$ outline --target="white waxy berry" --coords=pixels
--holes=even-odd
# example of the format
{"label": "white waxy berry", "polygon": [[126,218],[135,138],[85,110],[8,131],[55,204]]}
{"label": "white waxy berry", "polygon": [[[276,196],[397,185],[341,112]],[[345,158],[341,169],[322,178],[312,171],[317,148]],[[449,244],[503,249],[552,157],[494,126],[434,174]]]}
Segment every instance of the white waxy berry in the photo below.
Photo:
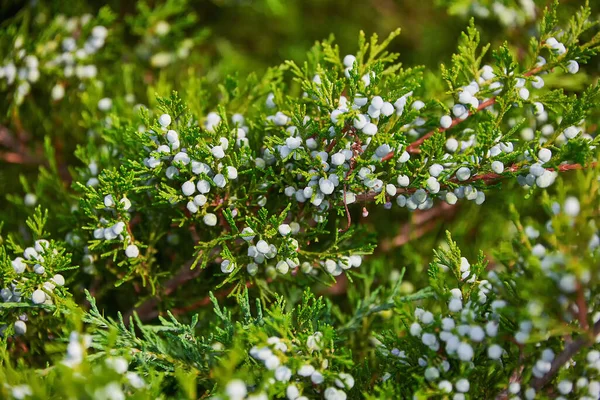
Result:
{"label": "white waxy berry", "polygon": [[417,189],[413,195],[412,194],[412,198],[417,204],[421,204],[426,202],[424,201],[427,200],[427,192],[423,189]]}
{"label": "white waxy berry", "polygon": [[482,70],[481,77],[485,80],[490,80],[494,78],[495,76],[494,72],[493,74],[493,69],[492,67],[488,65],[483,65],[481,72]]}
{"label": "white waxy berry", "polygon": [[452,109],[452,112],[455,117],[459,117],[463,115],[467,112],[467,110],[465,106],[461,104],[455,104]]}
{"label": "white waxy berry", "polygon": [[266,99],[266,104],[267,108],[275,108],[276,106],[276,104],[274,102],[274,93],[269,93]]}
{"label": "white waxy berry", "polygon": [[471,101],[473,97],[472,95],[469,91],[465,90],[464,90],[459,93],[459,102],[463,104],[470,104]]}
{"label": "white waxy berry", "polygon": [[572,139],[576,137],[579,133],[579,131],[576,127],[572,126],[571,126],[567,128],[566,128],[563,133],[566,138],[568,139]]}
{"label": "white waxy berry", "polygon": [[225,390],[226,394],[227,394],[228,398],[237,400],[246,398],[247,390],[246,385],[243,380],[238,379],[234,379],[227,383]]}
{"label": "white waxy berry", "polygon": [[392,104],[388,102],[384,102],[381,108],[381,114],[382,114],[387,117],[393,114],[395,110],[393,105]]}
{"label": "white waxy berry", "polygon": [[222,272],[225,273],[231,273],[235,269],[236,265],[229,260],[223,260],[221,263],[220,267]]}
{"label": "white waxy berry", "polygon": [[289,385],[286,389],[286,395],[289,400],[298,400],[300,397],[300,393],[298,389],[295,385]]}
{"label": "white waxy berry", "polygon": [[180,152],[176,154],[173,159],[173,162],[179,162],[185,165],[188,165],[190,162],[191,161],[189,156],[187,153],[183,152]]}
{"label": "white waxy berry", "polygon": [[218,220],[216,215],[212,213],[207,213],[203,218],[203,222],[208,226],[214,226],[216,225]]}
{"label": "white waxy berry", "polygon": [[29,247],[24,250],[23,255],[27,260],[38,259],[39,259],[39,255],[35,248],[33,247]]}
{"label": "white waxy berry", "polygon": [[65,278],[60,274],[55,274],[51,280],[58,286],[64,286],[65,284]]}
{"label": "white waxy berry", "polygon": [[343,115],[344,112],[342,110],[336,109],[337,110],[333,110],[330,115],[331,122],[335,124],[336,123],[338,122],[340,116]]}
{"label": "white waxy berry", "polygon": [[311,376],[315,371],[315,368],[311,365],[308,364],[301,366],[298,370],[297,374],[300,376],[305,377]]}
{"label": "white waxy berry", "polygon": [[530,95],[528,88],[524,88],[524,87],[519,89],[519,96],[524,100],[528,100]]}
{"label": "white waxy berry", "polygon": [[174,143],[179,141],[179,137],[177,132],[174,130],[168,130],[166,136],[167,141],[170,143]]}
{"label": "white waxy berry", "polygon": [[286,224],[282,224],[278,227],[278,231],[282,236],[286,236],[290,234],[291,233],[291,229],[290,225]]}
{"label": "white waxy berry", "polygon": [[61,100],[64,96],[65,94],[65,90],[64,86],[60,84],[56,84],[52,89],[51,94],[51,98],[56,101],[57,101]]}
{"label": "white waxy berry", "polygon": [[489,86],[489,88],[493,90],[496,89],[493,93],[495,95],[499,94],[502,90],[503,84],[500,82],[495,81],[497,82],[492,82]]}
{"label": "white waxy berry", "polygon": [[368,99],[359,95],[357,95],[354,99],[354,104],[359,108],[364,106],[368,103]]}
{"label": "white waxy berry", "polygon": [[580,203],[578,199],[576,197],[570,196],[565,200],[564,209],[565,214],[572,217],[576,217],[579,214],[580,210]]}
{"label": "white waxy berry", "polygon": [[380,117],[381,111],[381,110],[374,108],[371,104],[368,108],[368,112],[369,116],[373,119],[377,119]]}
{"label": "white waxy berry", "polygon": [[488,358],[489,358],[493,360],[498,360],[502,356],[503,348],[496,344],[492,344],[494,345],[489,346],[487,350]]}
{"label": "white waxy berry", "polygon": [[410,154],[406,151],[404,151],[398,159],[398,162],[401,163],[406,163],[410,158]]}
{"label": "white waxy berry", "polygon": [[163,114],[159,117],[158,121],[159,123],[162,127],[168,127],[171,123],[171,116],[168,114]]}
{"label": "white waxy berry", "polygon": [[14,324],[14,328],[15,334],[20,335],[24,335],[27,331],[27,327],[25,322],[20,320],[17,320]]}
{"label": "white waxy berry", "polygon": [[291,186],[289,186],[284,189],[284,194],[289,197],[293,196],[296,192],[296,189],[293,187]]}
{"label": "white waxy berry", "polygon": [[474,355],[474,353],[473,349],[471,345],[467,343],[462,343],[458,346],[457,350],[457,354],[460,360],[465,361],[471,361]]}
{"label": "white waxy berry", "polygon": [[382,108],[384,102],[383,99],[379,96],[375,96],[371,101],[371,105],[376,109],[378,110]]}
{"label": "white waxy berry", "polygon": [[478,342],[482,342],[485,337],[485,333],[483,329],[481,327],[477,326],[472,326],[469,332],[469,336],[473,341]]}
{"label": "white waxy berry", "polygon": [[23,259],[24,258],[18,257],[14,259],[16,260],[12,260],[11,263],[15,273],[20,274],[24,272],[26,268],[26,264]]}
{"label": "white waxy berry", "polygon": [[563,292],[568,293],[574,293],[577,289],[577,279],[574,275],[570,274],[567,274],[560,278],[559,283],[559,287]]}
{"label": "white waxy berry", "polygon": [[538,154],[538,158],[544,163],[550,161],[552,154],[551,150],[550,150],[546,148],[543,148],[539,150]]}
{"label": "white waxy berry", "polygon": [[445,200],[448,204],[453,205],[457,203],[458,197],[452,192],[447,192],[445,196]]}
{"label": "white waxy berry", "polygon": [[128,258],[137,258],[139,255],[139,249],[135,244],[131,244],[125,249],[125,253]]}
{"label": "white waxy berry", "polygon": [[256,275],[256,274],[258,271],[258,265],[255,263],[249,263],[246,268],[247,268],[248,273],[252,276]]}
{"label": "white waxy berry", "polygon": [[363,127],[362,132],[367,135],[372,136],[376,134],[377,132],[377,125],[374,124],[369,122]]}
{"label": "white waxy berry", "polygon": [[445,147],[446,145],[446,150],[452,153],[453,153],[457,150],[459,145],[458,141],[454,138],[449,138],[446,142]]}
{"label": "white waxy berry", "polygon": [[576,74],[579,70],[579,66],[578,62],[574,60],[570,60],[567,64],[567,71],[571,74]]}
{"label": "white waxy berry", "polygon": [[462,167],[458,169],[456,173],[456,176],[459,181],[465,181],[469,179],[471,174],[471,172],[469,168],[467,167]]}
{"label": "white waxy berry", "polygon": [[48,240],[42,239],[40,239],[35,241],[34,247],[37,252],[41,254],[45,253],[50,244]]}
{"label": "white waxy berry", "polygon": [[104,228],[104,239],[108,240],[112,240],[116,239],[119,235],[120,234],[116,233],[112,226],[108,228]]}
{"label": "white waxy berry", "polygon": [[383,144],[376,149],[375,154],[378,157],[382,158],[389,154],[392,150],[392,148],[386,143],[384,144]]}
{"label": "white waxy berry", "polygon": [[515,86],[517,88],[521,88],[525,86],[526,80],[523,78],[517,78],[516,81],[517,82]]}
{"label": "white waxy berry", "polygon": [[440,184],[435,177],[432,176],[428,178],[426,182],[427,188],[431,193],[438,193],[440,189]]}
{"label": "white waxy berry", "polygon": [[201,194],[205,194],[210,192],[211,188],[210,183],[206,180],[199,180],[196,185],[198,190]]}
{"label": "white waxy berry", "polygon": [[127,197],[123,197],[120,201],[120,202],[122,205],[124,210],[127,211],[131,208],[131,202]]}
{"label": "white waxy berry", "polygon": [[273,118],[272,120],[275,125],[281,126],[285,125],[289,122],[290,118],[288,116],[281,112],[277,112]]}
{"label": "white waxy berry", "polygon": [[437,380],[439,377],[440,376],[439,371],[437,368],[433,367],[429,367],[425,370],[424,375],[425,379],[429,381]]}
{"label": "white waxy berry", "polygon": [[227,138],[223,137],[219,138],[220,145],[222,146],[224,150],[227,150],[229,146],[229,142]]}
{"label": "white waxy berry", "polygon": [[195,203],[194,201],[188,201],[186,205],[186,207],[190,213],[194,214],[197,213],[199,208],[198,207]]}
{"label": "white waxy berry", "polygon": [[541,77],[537,76],[535,77],[534,77],[531,84],[533,88],[537,89],[541,89],[544,85],[545,84],[543,79]]}
{"label": "white waxy berry", "polygon": [[502,173],[504,170],[504,164],[500,161],[496,160],[491,163],[491,167],[494,172],[498,174]]}
{"label": "white waxy berry", "polygon": [[102,98],[98,103],[98,109],[105,112],[110,110],[112,107],[112,99],[108,98]]}
{"label": "white waxy berry", "polygon": [[210,166],[205,163],[200,162],[196,161],[192,161],[191,163],[192,167],[192,172],[197,175],[204,173],[204,174],[209,175],[212,173]]}
{"label": "white waxy berry", "polygon": [[39,289],[37,289],[32,293],[31,300],[34,304],[41,304],[45,302],[46,300],[46,293],[43,291]]}
{"label": "white waxy berry", "polygon": [[25,195],[24,199],[24,203],[26,206],[30,206],[30,207],[35,205],[37,201],[37,196],[31,193],[29,193]]}
{"label": "white waxy berry", "polygon": [[529,168],[529,173],[536,177],[541,176],[547,171],[542,166],[542,165],[538,163],[534,163],[536,164],[532,164]]}
{"label": "white waxy berry", "polygon": [[311,378],[312,383],[318,385],[324,382],[324,376],[318,371],[316,371],[312,373]]}
{"label": "white waxy berry", "polygon": [[406,187],[409,185],[410,181],[409,177],[405,175],[399,175],[397,179],[397,182],[399,186]]}
{"label": "white waxy berry", "polygon": [[115,204],[113,197],[114,196],[110,195],[111,194],[105,196],[103,201],[105,206],[108,207],[113,207]]}
{"label": "white waxy berry", "polygon": [[236,168],[232,166],[227,166],[226,168],[227,174],[227,178],[231,180],[233,180],[237,179],[238,175],[238,172]]}
{"label": "white waxy berry", "polygon": [[[201,207],[205,205],[207,201],[207,197],[201,194],[194,196],[193,202],[197,207]],[[189,210],[189,207],[188,208]]]}
{"label": "white waxy berry", "polygon": [[319,189],[320,189],[322,193],[327,195],[332,194],[335,188],[335,187],[334,183],[330,180],[329,179],[321,178],[319,181]]}
{"label": "white waxy berry", "polygon": [[331,158],[331,162],[332,164],[337,166],[341,165],[345,162],[345,158],[344,154],[340,153],[335,153]]}
{"label": "white waxy berry", "polygon": [[365,86],[369,86],[371,82],[371,77],[369,73],[365,73],[361,78]]}
{"label": "white waxy berry", "polygon": [[353,123],[355,128],[361,130],[367,125],[368,121],[364,114],[358,114],[354,119]]}
{"label": "white waxy berry", "polygon": [[570,394],[573,388],[573,384],[571,381],[567,380],[563,380],[558,383],[558,389],[561,394],[565,395]]}
{"label": "white waxy berry", "polygon": [[461,300],[456,298],[452,298],[449,302],[448,307],[451,312],[457,312],[461,310],[462,308],[462,302]]}
{"label": "white waxy berry", "polygon": [[166,172],[165,172],[168,179],[173,179],[175,176],[179,175],[179,170],[174,166],[169,166],[166,170]]}
{"label": "white waxy berry", "polygon": [[186,181],[186,182],[182,184],[182,193],[186,196],[191,196],[195,191],[195,186],[193,182],[191,181]]}
{"label": "white waxy berry", "polygon": [[211,152],[214,157],[218,159],[221,159],[225,157],[225,154],[222,146],[218,145],[220,146],[214,146],[211,150]]}
{"label": "white waxy berry", "polygon": [[254,239],[255,235],[253,230],[249,227],[246,227],[242,230],[241,235],[242,239],[243,239],[246,241],[250,241]]}
{"label": "white waxy berry", "polygon": [[284,275],[288,273],[289,271],[289,266],[287,262],[283,261],[279,261],[276,266],[276,270],[280,273]]}
{"label": "white waxy berry", "polygon": [[356,60],[356,57],[353,55],[348,54],[350,55],[346,55],[343,60],[343,65],[348,68],[354,67],[353,66]]}
{"label": "white waxy berry", "polygon": [[104,229],[102,228],[98,228],[93,231],[93,235],[95,239],[103,239],[104,237]]}
{"label": "white waxy berry", "polygon": [[239,125],[237,126],[241,126],[244,124],[245,118],[242,114],[236,113],[237,114],[233,114],[231,119],[233,123]]}
{"label": "white waxy berry", "polygon": [[442,165],[435,163],[436,164],[432,164],[429,168],[429,171],[430,175],[437,178],[442,172],[443,172],[444,168]]}
{"label": "white waxy berry", "polygon": [[256,245],[256,249],[259,253],[266,254],[268,253],[270,249],[268,244],[264,239],[263,241],[262,239],[258,241]]}
{"label": "white waxy berry", "polygon": [[463,378],[464,379],[459,379],[455,384],[456,390],[459,392],[466,393],[468,392],[470,388],[470,384],[468,380]]}
{"label": "white waxy berry", "polygon": [[514,150],[514,146],[512,142],[507,142],[503,143],[500,143],[500,149],[503,151],[501,152],[510,153]]}
{"label": "white waxy berry", "polygon": [[559,42],[553,37],[549,37],[545,42],[545,44],[551,48],[556,48],[559,44]]}
{"label": "white waxy berry", "polygon": [[217,187],[221,188],[225,187],[227,182],[226,181],[225,177],[221,174],[218,174],[213,177],[213,181]]}
{"label": "white waxy berry", "polygon": [[448,129],[452,124],[452,117],[448,115],[445,115],[440,118],[440,126],[445,129]]}
{"label": "white waxy berry", "polygon": [[397,191],[397,189],[395,185],[391,184],[387,184],[386,187],[386,193],[391,196],[395,196]]}
{"label": "white waxy berry", "polygon": [[554,171],[545,170],[543,174],[535,179],[535,184],[539,186],[538,187],[542,188],[546,188],[551,186],[554,182],[558,176],[558,172]]}

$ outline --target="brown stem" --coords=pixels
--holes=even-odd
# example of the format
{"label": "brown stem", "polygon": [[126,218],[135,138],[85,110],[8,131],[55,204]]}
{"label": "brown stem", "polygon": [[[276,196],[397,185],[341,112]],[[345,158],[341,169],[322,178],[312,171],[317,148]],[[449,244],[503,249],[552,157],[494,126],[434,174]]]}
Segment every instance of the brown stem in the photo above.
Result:
{"label": "brown stem", "polygon": [[[491,172],[479,175],[476,175],[465,181],[460,182],[462,184],[466,184],[478,181],[482,181],[487,184],[498,180],[504,177],[506,172],[510,172],[513,173],[519,171],[522,165],[514,164],[505,169],[505,173],[499,174]],[[596,160],[586,166],[582,166],[581,164],[564,164],[560,165],[556,168],[548,168],[547,170],[551,171],[564,172],[572,170],[577,170],[585,168],[595,168],[597,164]],[[368,192],[363,194],[357,195],[357,200],[362,201],[369,201],[375,198],[378,193],[374,192]],[[397,188],[397,194],[412,193],[417,189],[414,188]],[[455,178],[453,178],[448,181],[454,183],[459,183],[459,181]]]}
{"label": "brown stem", "polygon": [[4,153],[0,153],[0,161],[13,164],[39,164],[40,160],[32,158],[28,155],[14,152],[6,152]]}
{"label": "brown stem", "polygon": [[595,342],[595,338],[600,334],[600,321],[595,323],[591,332],[587,332],[583,334],[576,340],[567,344],[562,352],[552,361],[550,370],[546,374],[539,378],[533,379],[531,386],[537,391],[546,385],[559,371],[561,367],[583,348],[591,345]]}
{"label": "brown stem", "polygon": [[[443,132],[454,127],[469,118],[453,118],[451,125],[447,128],[437,128],[429,132],[423,136],[411,143],[406,149],[407,152],[412,154],[421,152],[419,148],[425,140],[431,137],[434,133],[439,132]],[[494,96],[481,103],[475,110],[468,113],[468,117],[469,117],[482,110],[496,103],[496,96]],[[524,76],[530,76],[542,71],[543,67],[537,67],[525,73]],[[382,158],[382,161],[390,160],[394,156],[394,152],[392,151]]]}

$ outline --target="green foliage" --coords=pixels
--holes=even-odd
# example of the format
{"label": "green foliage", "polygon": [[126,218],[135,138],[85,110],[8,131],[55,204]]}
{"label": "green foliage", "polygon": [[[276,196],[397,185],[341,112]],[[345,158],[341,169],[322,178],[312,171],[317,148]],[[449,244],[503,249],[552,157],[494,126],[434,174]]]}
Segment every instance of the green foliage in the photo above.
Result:
{"label": "green foliage", "polygon": [[[257,34],[246,41],[268,48],[268,33],[292,30],[305,6],[331,18],[330,2],[294,1],[218,2],[202,5],[180,0],[94,6],[74,0],[60,14],[53,3],[22,6],[0,25],[0,95],[0,182],[6,198],[0,220],[0,398],[162,399],[173,398],[254,399],[465,398],[599,398],[600,390],[599,321],[600,195],[597,127],[600,107],[597,60],[600,36],[591,4],[539,6],[537,2],[444,0],[436,11],[418,14],[403,31],[387,25],[358,32],[358,46],[348,55],[348,31],[299,49],[290,43],[278,49],[277,65],[264,69],[261,48],[250,55],[229,47],[243,25]],[[469,16],[462,35],[453,29],[453,18],[435,20],[435,42],[456,42],[432,62],[416,62],[403,37],[434,43],[412,32],[434,13]],[[246,12],[242,25],[224,17]],[[355,9],[344,4],[342,15],[353,16]]]}

